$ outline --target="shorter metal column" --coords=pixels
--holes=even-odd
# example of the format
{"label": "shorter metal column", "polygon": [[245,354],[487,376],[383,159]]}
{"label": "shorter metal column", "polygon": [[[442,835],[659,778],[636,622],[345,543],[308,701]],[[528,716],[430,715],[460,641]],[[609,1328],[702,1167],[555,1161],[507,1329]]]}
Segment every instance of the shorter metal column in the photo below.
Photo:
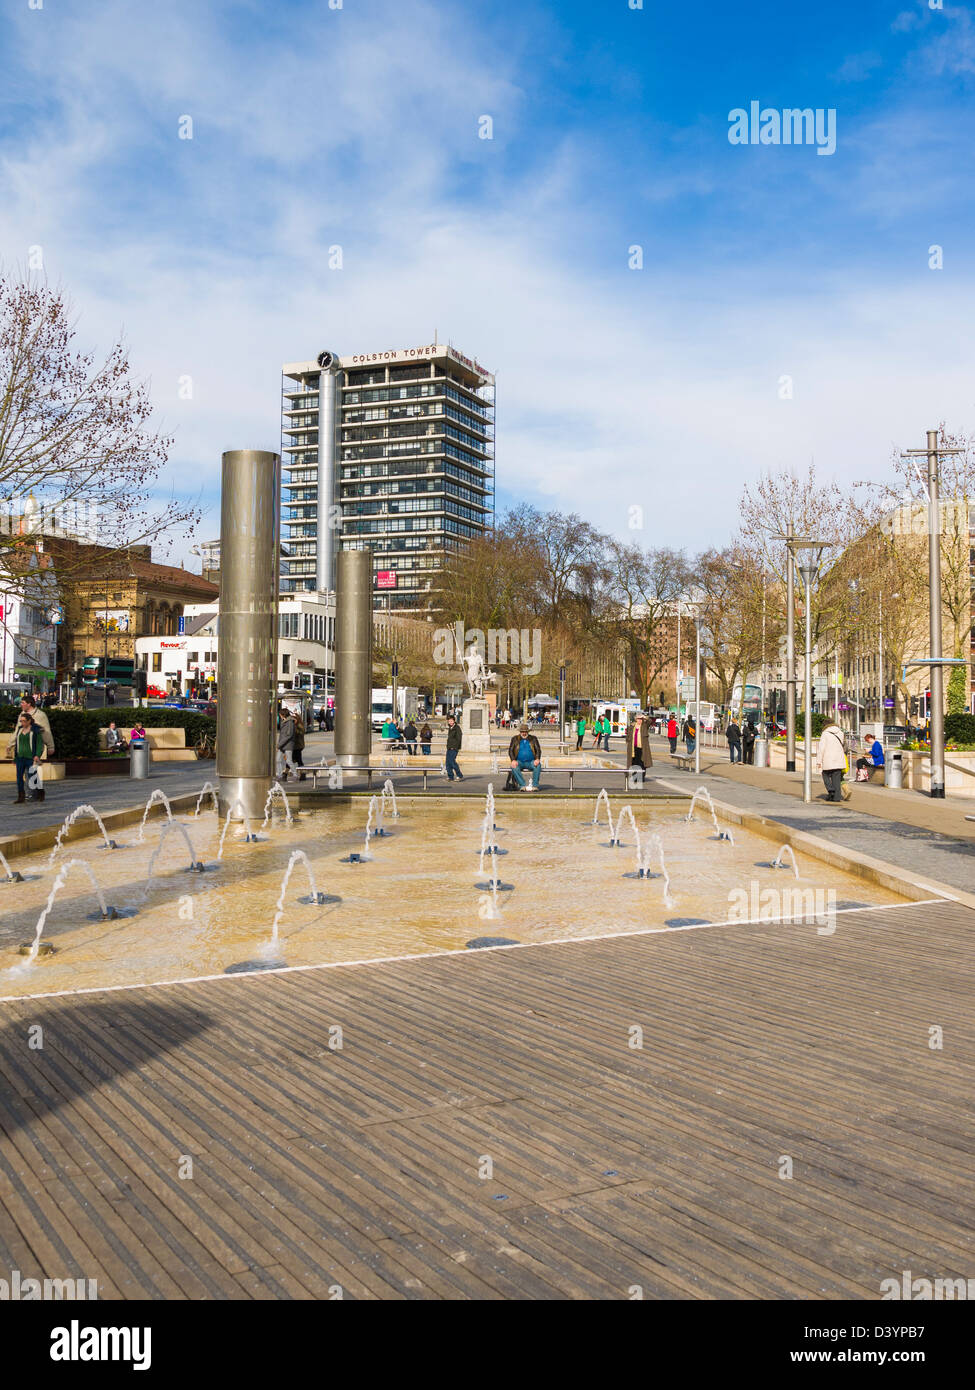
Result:
{"label": "shorter metal column", "polygon": [[335,752],[338,764],[346,769],[369,767],[372,737],[372,555],[370,550],[342,550],[337,557],[336,638],[335,660],[336,674]]}

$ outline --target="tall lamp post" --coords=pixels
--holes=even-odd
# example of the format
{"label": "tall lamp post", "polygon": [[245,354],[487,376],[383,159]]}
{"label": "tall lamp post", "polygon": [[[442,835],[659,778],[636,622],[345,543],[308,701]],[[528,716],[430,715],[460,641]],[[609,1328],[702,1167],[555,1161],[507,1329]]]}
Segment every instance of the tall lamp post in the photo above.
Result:
{"label": "tall lamp post", "polygon": [[926,448],[903,451],[902,457],[925,457],[927,464],[927,484],[929,551],[929,651],[931,700],[929,709],[930,737],[931,797],[944,799],[945,795],[944,701],[943,667],[957,662],[944,659],[942,653],[941,534],[941,506],[939,496],[939,457],[964,452],[959,448],[938,448],[938,430],[928,430]]}
{"label": "tall lamp post", "polygon": [[804,681],[804,762],[803,799],[804,803],[810,803],[812,799],[812,779],[811,775],[812,759],[812,722],[811,699],[812,689],[811,598],[811,586],[818,568],[818,561],[808,561],[798,566],[804,585],[804,618],[805,640]]}

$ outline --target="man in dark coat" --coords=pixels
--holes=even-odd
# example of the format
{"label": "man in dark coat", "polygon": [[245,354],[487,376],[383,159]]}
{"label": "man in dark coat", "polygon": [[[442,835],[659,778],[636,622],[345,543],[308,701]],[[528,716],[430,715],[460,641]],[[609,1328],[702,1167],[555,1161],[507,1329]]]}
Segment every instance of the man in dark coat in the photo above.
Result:
{"label": "man in dark coat", "polygon": [[446,774],[448,781],[453,781],[455,775],[460,780],[465,780],[457,764],[457,755],[462,745],[462,731],[452,713],[447,719]]}
{"label": "man in dark coat", "polygon": [[730,759],[731,763],[740,762],[742,758],[742,730],[733,714],[726,730],[726,737],[729,748]]}

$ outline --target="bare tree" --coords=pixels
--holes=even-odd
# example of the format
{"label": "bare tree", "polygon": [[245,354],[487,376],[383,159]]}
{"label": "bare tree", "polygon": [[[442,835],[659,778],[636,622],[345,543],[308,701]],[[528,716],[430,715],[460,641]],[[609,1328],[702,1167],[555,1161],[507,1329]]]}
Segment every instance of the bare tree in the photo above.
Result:
{"label": "bare tree", "polygon": [[103,358],[76,345],[76,330],[65,294],[42,283],[0,275],[0,510],[0,564],[16,572],[15,554],[36,549],[45,536],[60,532],[120,551],[132,545],[149,543],[174,527],[194,522],[194,510],[174,500],[155,507],[150,500],[172,440],[150,429],[151,404],[147,385],[132,378],[127,348],[118,340]]}

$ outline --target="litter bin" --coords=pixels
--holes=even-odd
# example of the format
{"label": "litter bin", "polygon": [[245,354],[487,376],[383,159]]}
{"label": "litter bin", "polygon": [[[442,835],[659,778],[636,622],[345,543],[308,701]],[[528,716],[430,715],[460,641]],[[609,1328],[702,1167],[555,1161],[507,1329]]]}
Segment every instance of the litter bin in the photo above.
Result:
{"label": "litter bin", "polygon": [[753,760],[755,766],[765,767],[769,767],[769,740],[764,737],[756,737],[753,748]]}
{"label": "litter bin", "polygon": [[130,745],[130,778],[143,780],[149,777],[150,750],[148,742],[145,742],[135,742]]}
{"label": "litter bin", "polygon": [[897,788],[902,788],[902,774],[903,768],[901,751],[892,751],[886,767],[885,783],[888,787]]}

